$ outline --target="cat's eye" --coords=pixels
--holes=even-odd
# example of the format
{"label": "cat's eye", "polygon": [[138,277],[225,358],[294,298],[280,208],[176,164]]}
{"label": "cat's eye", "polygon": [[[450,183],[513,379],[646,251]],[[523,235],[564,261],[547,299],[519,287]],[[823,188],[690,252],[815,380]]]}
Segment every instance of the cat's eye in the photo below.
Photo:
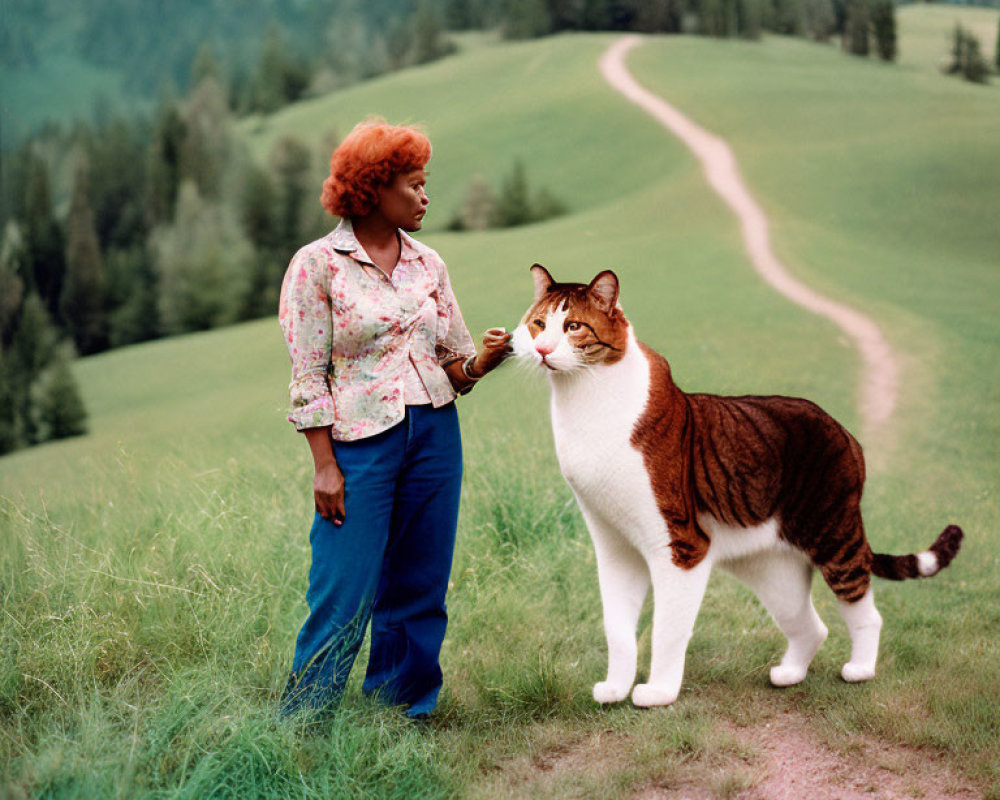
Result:
{"label": "cat's eye", "polygon": [[565,325],[565,331],[570,332],[575,332],[580,330],[583,326],[581,322],[577,321],[568,321]]}
{"label": "cat's eye", "polygon": [[539,319],[535,319],[532,323],[536,326],[541,330],[545,330],[545,323],[543,320]]}

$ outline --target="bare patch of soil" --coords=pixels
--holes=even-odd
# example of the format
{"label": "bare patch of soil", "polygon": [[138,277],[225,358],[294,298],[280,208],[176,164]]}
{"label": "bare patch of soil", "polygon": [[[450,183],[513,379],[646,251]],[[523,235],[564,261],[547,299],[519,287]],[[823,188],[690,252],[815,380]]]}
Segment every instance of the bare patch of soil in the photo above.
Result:
{"label": "bare patch of soil", "polygon": [[737,737],[758,754],[753,765],[759,775],[751,788],[733,795],[733,800],[801,800],[806,797],[821,800],[911,800],[915,798],[932,798],[936,800],[976,800],[984,795],[967,780],[954,772],[936,752],[893,745],[868,736],[852,736],[848,749],[842,753],[818,741],[802,717],[785,713],[777,716],[760,728],[735,731]]}
{"label": "bare patch of soil", "polygon": [[575,793],[564,794],[567,783],[598,785],[606,777],[622,770],[622,745],[628,740],[618,733],[601,732],[570,742],[554,744],[535,753],[515,757],[502,764],[479,796],[492,798],[537,798],[567,796],[584,797],[588,795]]}
{"label": "bare patch of soil", "polygon": [[663,759],[662,770],[646,754],[638,772],[660,774],[637,790],[619,792],[635,782],[635,766],[630,757],[644,748],[623,732],[605,732],[516,758],[501,766],[484,796],[517,798],[606,797],[598,787],[615,787],[611,794],[642,800],[979,800],[984,794],[971,781],[953,770],[938,752],[889,744],[873,737],[856,735],[836,747],[824,743],[811,729],[806,719],[794,713],[779,713],[760,726],[741,728],[726,720],[720,723],[719,741],[726,743],[718,753],[691,755],[672,753]]}
{"label": "bare patch of soil", "polygon": [[696,786],[683,786],[676,788],[647,787],[635,795],[634,800],[794,800],[913,800],[920,797],[929,800],[980,800],[984,794],[966,778],[958,774],[936,752],[889,744],[869,736],[852,736],[845,749],[836,749],[820,741],[803,718],[792,713],[781,713],[757,728],[738,728],[727,722],[724,727],[746,748],[745,766],[750,770],[749,785],[741,787],[731,781],[723,790],[706,791]]}

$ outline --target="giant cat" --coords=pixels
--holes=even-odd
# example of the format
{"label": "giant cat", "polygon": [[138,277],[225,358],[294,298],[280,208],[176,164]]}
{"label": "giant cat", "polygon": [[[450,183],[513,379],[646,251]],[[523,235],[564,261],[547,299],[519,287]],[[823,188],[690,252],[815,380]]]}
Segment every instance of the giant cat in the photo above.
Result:
{"label": "giant cat", "polygon": [[[789,641],[785,654],[769,675],[774,686],[789,686],[801,682],[828,632],[811,603],[812,571],[818,570],[834,593],[851,638],[851,656],[840,672],[845,681],[858,682],[874,678],[882,620],[873,602],[871,575],[895,580],[931,576],[947,566],[960,548],[962,529],[949,525],[929,549],[916,555],[893,556],[874,553],[866,540],[860,508],[865,472],[861,446],[837,421],[808,400],[777,396],[726,397],[682,392],[673,382],[667,361],[639,341],[619,304],[619,281],[612,271],[603,271],[588,284],[557,283],[543,266],[533,266],[535,299],[512,336],[513,353],[549,375],[552,424],[559,465],[579,504],[595,547],[608,653],[608,676],[592,688],[598,703],[614,703],[630,695],[635,706],[663,706],[675,701],[681,686],[686,650],[711,570],[719,565],[753,590]],[[654,600],[651,663],[647,682],[633,686],[637,669],[636,632],[640,611],[651,586]]]}

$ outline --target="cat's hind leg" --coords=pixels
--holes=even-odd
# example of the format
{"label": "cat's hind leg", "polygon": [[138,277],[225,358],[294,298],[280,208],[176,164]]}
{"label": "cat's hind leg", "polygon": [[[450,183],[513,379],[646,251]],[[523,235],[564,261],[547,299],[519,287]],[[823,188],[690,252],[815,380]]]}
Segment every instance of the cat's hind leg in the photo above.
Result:
{"label": "cat's hind leg", "polygon": [[812,566],[805,555],[790,551],[771,551],[719,564],[755,593],[787,639],[788,646],[779,664],[770,669],[770,681],[774,686],[783,687],[795,685],[803,681],[814,656],[827,637],[828,630],[816,612],[811,597]]}
{"label": "cat's hind leg", "polygon": [[646,563],[636,549],[607,526],[587,518],[595,548],[603,610],[603,618],[608,650],[608,670],[606,680],[596,683],[593,688],[593,698],[603,704],[619,702],[627,697],[635,679],[637,664],[637,649],[636,632],[640,613],[650,585],[650,578]]}
{"label": "cat's hind leg", "polygon": [[841,675],[844,680],[852,683],[871,680],[875,675],[882,619],[874,604],[872,588],[869,584],[867,590],[861,598],[852,602],[842,600],[838,598],[838,608],[848,628],[851,641],[851,660],[842,667]]}
{"label": "cat's hind leg", "polygon": [[859,510],[855,501],[844,513],[843,520],[823,542],[834,554],[828,558],[819,553],[816,561],[826,581],[837,597],[839,611],[847,626],[851,641],[851,658],[841,669],[841,676],[845,681],[853,683],[872,679],[875,675],[882,619],[874,604],[869,563],[871,552],[865,538]]}
{"label": "cat's hind leg", "polygon": [[679,694],[682,682],[687,648],[712,568],[711,559],[705,558],[693,568],[685,569],[672,563],[670,550],[665,547],[646,556],[653,586],[654,605],[651,668],[648,682],[634,686],[632,694],[633,703],[640,708],[673,704]]}

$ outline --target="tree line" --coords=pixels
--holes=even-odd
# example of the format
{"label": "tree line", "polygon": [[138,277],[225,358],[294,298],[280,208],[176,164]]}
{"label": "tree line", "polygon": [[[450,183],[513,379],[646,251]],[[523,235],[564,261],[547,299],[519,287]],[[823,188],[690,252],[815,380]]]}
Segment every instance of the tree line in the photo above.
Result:
{"label": "tree line", "polygon": [[61,0],[4,0],[4,24],[0,28],[0,66],[15,69],[38,65],[52,48],[91,64],[117,71],[124,77],[125,90],[137,97],[154,96],[167,82],[182,92],[190,91],[189,70],[197,52],[207,46],[226,64],[232,99],[241,107],[251,101],[260,64],[259,54],[276,31],[291,44],[284,55],[306,81],[326,67],[340,80],[349,80],[357,74],[372,74],[399,66],[406,60],[426,58],[427,41],[418,42],[429,13],[437,13],[437,0],[185,0],[136,2],[132,0],[76,0],[69,5]]}
{"label": "tree line", "polygon": [[[503,0],[496,5],[497,22],[507,38],[529,38],[573,30],[614,30],[659,33],[691,33],[722,37],[759,38],[764,32],[805,36],[822,42],[839,36],[845,50],[864,56],[873,50],[890,61],[895,56],[894,3],[890,0]],[[455,27],[481,25],[490,13],[484,8],[495,5],[484,0],[447,0],[447,20]]]}
{"label": "tree line", "polygon": [[[76,353],[84,355],[182,332],[203,330],[272,313],[283,270],[294,250],[326,227],[318,203],[306,204],[306,197],[316,192],[323,164],[337,138],[332,130],[323,142],[306,143],[288,136],[275,143],[264,166],[257,165],[232,133],[234,119],[221,82],[208,72],[185,97],[164,103],[151,120],[116,117],[99,125],[76,124],[71,130],[51,129],[3,157],[3,243],[0,254],[0,391],[7,414],[0,422],[0,453],[81,430],[41,425],[39,403],[48,396],[49,372],[58,365],[64,384],[70,374],[60,366]],[[68,201],[61,211],[57,197],[68,190]]]}

